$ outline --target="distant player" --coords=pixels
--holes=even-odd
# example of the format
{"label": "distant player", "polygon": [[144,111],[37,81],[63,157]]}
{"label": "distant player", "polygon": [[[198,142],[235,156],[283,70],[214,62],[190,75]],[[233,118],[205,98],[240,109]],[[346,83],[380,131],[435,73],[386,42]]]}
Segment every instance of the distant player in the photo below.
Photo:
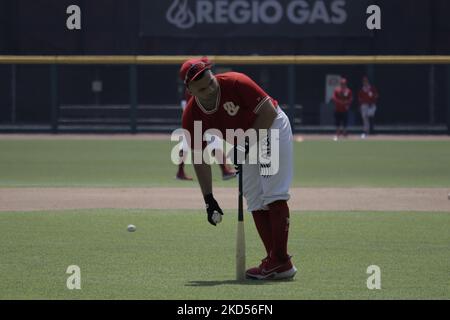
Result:
{"label": "distant player", "polygon": [[[230,72],[214,75],[211,70],[211,66],[200,59],[191,59],[182,64],[180,71],[180,77],[193,97],[188,102],[183,115],[183,128],[189,131],[192,137],[194,136],[194,121],[201,121],[203,132],[211,128],[218,129],[225,138],[227,129],[279,129],[279,170],[275,175],[263,176],[259,173],[261,169],[259,164],[243,164],[243,194],[247,201],[248,209],[252,214],[257,230],[266,250],[266,256],[260,265],[246,271],[246,277],[253,279],[285,279],[294,277],[297,270],[293,264],[287,250],[289,223],[289,209],[287,202],[289,198],[289,189],[292,178],[292,134],[289,120],[276,101],[272,98],[251,79],[242,73]],[[216,225],[211,216],[215,210],[223,214],[213,194],[210,164],[193,164],[205,202],[207,210],[207,216],[209,223]]]}
{"label": "distant player", "polygon": [[359,100],[361,116],[362,116],[364,130],[361,136],[364,139],[368,135],[373,133],[373,125],[374,121],[373,121],[377,107],[376,105],[379,95],[377,89],[372,85],[371,85],[367,76],[366,75],[363,79],[362,87],[358,94],[358,100]]}
{"label": "distant player", "polygon": [[333,137],[336,142],[340,136],[346,137],[347,135],[348,112],[353,99],[353,95],[351,89],[347,87],[347,81],[344,77],[340,81],[340,85],[335,89],[332,97],[335,107],[335,115],[336,135]]}

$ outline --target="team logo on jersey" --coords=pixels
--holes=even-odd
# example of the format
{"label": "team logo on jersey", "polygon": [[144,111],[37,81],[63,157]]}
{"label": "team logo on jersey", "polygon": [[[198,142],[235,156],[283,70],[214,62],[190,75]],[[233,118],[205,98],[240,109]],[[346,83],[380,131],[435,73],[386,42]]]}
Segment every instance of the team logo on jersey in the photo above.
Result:
{"label": "team logo on jersey", "polygon": [[224,109],[225,109],[230,116],[235,116],[239,110],[240,107],[237,104],[237,106],[232,102],[227,102],[223,104]]}

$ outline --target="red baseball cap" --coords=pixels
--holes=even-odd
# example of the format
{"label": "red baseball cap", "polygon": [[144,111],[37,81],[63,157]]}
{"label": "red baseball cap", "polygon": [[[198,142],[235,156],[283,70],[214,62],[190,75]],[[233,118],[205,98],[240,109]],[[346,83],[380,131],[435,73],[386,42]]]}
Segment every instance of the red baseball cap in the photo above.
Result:
{"label": "red baseball cap", "polygon": [[206,57],[200,58],[193,58],[188,60],[183,63],[181,67],[179,72],[180,78],[186,85],[191,81],[196,79],[203,71],[211,69],[212,64],[210,60]]}

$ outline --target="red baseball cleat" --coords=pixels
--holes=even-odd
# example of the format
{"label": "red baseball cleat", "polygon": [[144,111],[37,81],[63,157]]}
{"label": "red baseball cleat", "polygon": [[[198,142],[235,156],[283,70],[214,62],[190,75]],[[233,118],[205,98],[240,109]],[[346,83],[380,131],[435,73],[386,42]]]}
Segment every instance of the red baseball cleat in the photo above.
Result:
{"label": "red baseball cleat", "polygon": [[178,180],[182,180],[191,181],[193,180],[193,178],[186,175],[184,171],[179,171],[176,176],[177,181]]}
{"label": "red baseball cleat", "polygon": [[259,280],[273,280],[290,279],[294,277],[297,271],[296,267],[292,263],[290,258],[284,262],[279,262],[269,258],[265,258],[259,266],[246,270],[246,277],[250,279]]}

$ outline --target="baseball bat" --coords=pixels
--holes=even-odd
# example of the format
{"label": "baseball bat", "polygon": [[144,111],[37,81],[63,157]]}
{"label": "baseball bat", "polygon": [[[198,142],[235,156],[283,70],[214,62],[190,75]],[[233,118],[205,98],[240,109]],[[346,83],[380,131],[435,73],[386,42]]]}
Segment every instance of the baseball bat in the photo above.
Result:
{"label": "baseball bat", "polygon": [[239,174],[238,178],[239,182],[239,188],[238,211],[237,237],[236,248],[236,280],[241,281],[245,279],[246,266],[245,259],[246,261],[245,244],[245,234],[243,214],[243,205],[242,182],[242,164],[238,166],[239,170]]}
{"label": "baseball bat", "polygon": [[[234,162],[238,169],[238,182],[239,186],[238,207],[238,218],[237,229],[236,252],[236,280],[241,281],[245,279],[245,273],[246,269],[245,262],[245,234],[243,212],[243,168],[242,161],[238,161],[238,148],[242,153],[242,148],[239,148],[238,144],[236,139],[235,143],[234,154]],[[244,151],[244,160],[245,158],[245,149]]]}

